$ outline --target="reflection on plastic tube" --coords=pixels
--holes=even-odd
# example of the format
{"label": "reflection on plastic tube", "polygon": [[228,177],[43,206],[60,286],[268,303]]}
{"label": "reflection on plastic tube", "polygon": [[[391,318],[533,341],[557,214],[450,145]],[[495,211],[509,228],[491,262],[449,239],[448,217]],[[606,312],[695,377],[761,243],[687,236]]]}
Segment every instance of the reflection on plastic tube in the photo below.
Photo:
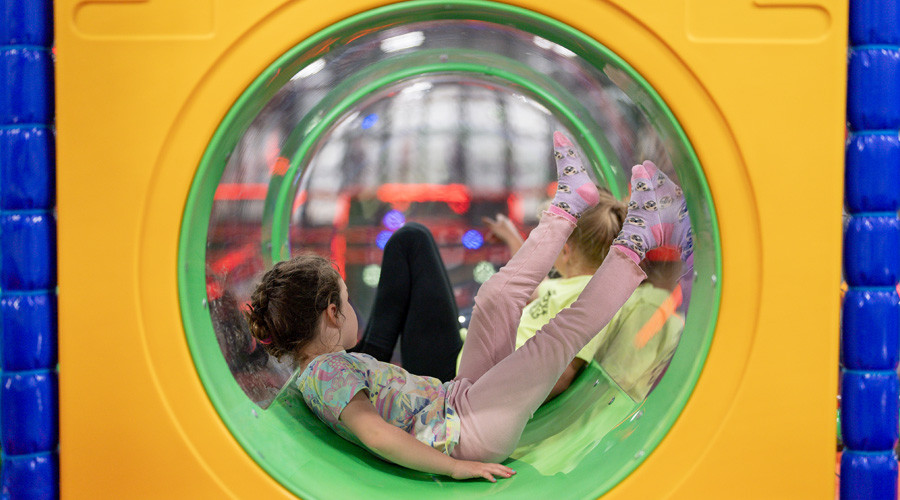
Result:
{"label": "reflection on plastic tube", "polygon": [[550,41],[536,35],[533,39],[535,45],[543,49],[552,51],[563,57],[572,58],[576,56],[576,54],[570,50],[560,45]]}
{"label": "reflection on plastic tube", "polygon": [[386,53],[389,53],[417,47],[423,44],[425,37],[423,31],[415,31],[384,39],[380,45],[381,50]]}
{"label": "reflection on plastic tube", "polygon": [[433,84],[429,82],[417,82],[401,90],[401,93],[407,94],[408,93],[414,93],[418,92],[423,93],[433,88]]}
{"label": "reflection on plastic tube", "polygon": [[318,73],[325,68],[326,64],[325,59],[317,59],[302,69],[294,75],[290,80],[293,81],[309,77]]}

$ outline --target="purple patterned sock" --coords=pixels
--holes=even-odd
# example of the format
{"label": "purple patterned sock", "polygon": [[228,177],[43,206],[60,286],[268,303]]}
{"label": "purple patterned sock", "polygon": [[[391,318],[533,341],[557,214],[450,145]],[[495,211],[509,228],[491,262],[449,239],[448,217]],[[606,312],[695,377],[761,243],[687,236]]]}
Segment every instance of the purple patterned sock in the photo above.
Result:
{"label": "purple patterned sock", "polygon": [[679,238],[685,237],[683,226],[687,225],[689,230],[689,218],[679,217],[683,202],[680,189],[649,160],[644,163],[633,167],[631,183],[632,191],[627,215],[622,230],[612,243],[629,250],[625,252],[637,262],[643,259],[647,251],[669,243],[681,243],[673,238],[673,234],[680,231]]}
{"label": "purple patterned sock", "polygon": [[569,139],[558,131],[553,134],[554,144],[554,152],[557,166],[558,184],[555,196],[548,211],[561,216],[575,223],[582,213],[599,202],[599,193],[584,167],[577,151]]}
{"label": "purple patterned sock", "polygon": [[[672,234],[672,242],[679,247],[681,251],[681,260],[687,264],[693,252],[693,237],[689,214],[685,201],[682,197]],[[681,189],[678,187],[678,194],[681,195]]]}

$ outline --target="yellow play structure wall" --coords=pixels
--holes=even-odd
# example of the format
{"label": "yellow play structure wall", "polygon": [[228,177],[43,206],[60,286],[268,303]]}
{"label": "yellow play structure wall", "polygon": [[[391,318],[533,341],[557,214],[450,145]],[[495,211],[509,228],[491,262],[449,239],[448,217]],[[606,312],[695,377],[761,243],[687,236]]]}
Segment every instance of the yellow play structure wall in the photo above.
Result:
{"label": "yellow play structure wall", "polygon": [[[176,281],[176,254],[183,209],[194,172],[212,134],[234,101],[264,68],[298,42],[341,19],[390,2],[371,0],[62,0],[56,3],[61,414],[61,489],[63,498],[275,498],[292,496],[255,464],[229,433],[206,396],[189,354],[180,317]],[[556,18],[597,39],[639,71],[667,102],[694,146],[707,177],[722,232],[722,301],[715,337],[695,391],[669,434],[634,473],[609,493],[608,498],[826,498],[833,494],[835,397],[837,378],[842,173],[847,7],[845,1],[821,0],[804,5],[780,0],[518,0],[507,2]]]}

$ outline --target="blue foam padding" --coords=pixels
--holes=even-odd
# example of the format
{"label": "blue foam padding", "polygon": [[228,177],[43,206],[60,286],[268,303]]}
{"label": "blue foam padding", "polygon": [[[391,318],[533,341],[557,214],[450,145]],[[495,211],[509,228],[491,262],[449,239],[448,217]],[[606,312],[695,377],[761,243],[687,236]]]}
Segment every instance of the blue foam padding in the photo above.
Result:
{"label": "blue foam padding", "polygon": [[892,450],[881,453],[862,453],[845,449],[841,457],[840,500],[857,500],[896,499],[898,483],[898,461]]}
{"label": "blue foam padding", "polygon": [[53,500],[59,498],[59,464],[58,455],[56,451],[46,454],[23,456],[7,456],[3,463],[2,474],[0,478],[0,500]]}
{"label": "blue foam padding", "polygon": [[845,368],[856,370],[895,370],[900,359],[900,299],[895,289],[880,290],[850,289],[845,295],[842,312],[842,361]]}
{"label": "blue foam padding", "polygon": [[849,30],[850,45],[883,44],[900,44],[900,2],[880,0],[851,0],[849,6],[850,17]]}
{"label": "blue foam padding", "polygon": [[54,369],[58,361],[57,338],[57,298],[54,292],[19,295],[7,291],[0,299],[0,316],[2,316],[2,332],[0,332],[0,353],[2,353],[2,369],[8,371]]}
{"label": "blue foam padding", "polygon": [[24,47],[10,47],[0,50],[0,67],[3,71],[4,78],[0,78],[0,125],[23,124],[48,124],[53,122],[54,112],[54,76],[52,55],[47,50]]}
{"label": "blue foam padding", "polygon": [[844,233],[844,270],[847,283],[853,287],[895,287],[900,276],[900,221],[894,216],[851,217],[846,226]]}
{"label": "blue foam padding", "polygon": [[857,451],[884,451],[893,449],[898,440],[898,423],[900,415],[900,386],[896,373],[891,371],[879,372],[869,372],[844,370],[842,374],[841,421],[841,432],[845,447]]}
{"label": "blue foam padding", "polygon": [[887,48],[870,48],[868,49],[851,49],[849,59],[847,117],[848,125],[852,131],[869,130],[897,130],[900,126],[900,51]]}
{"label": "blue foam padding", "polygon": [[19,214],[15,213],[0,213],[0,246],[3,250],[0,254],[0,286],[4,290],[41,290],[55,288],[56,282],[56,227],[53,215],[45,212]]}
{"label": "blue foam padding", "polygon": [[4,210],[48,209],[55,207],[55,138],[52,129],[40,127],[15,128],[0,128],[0,207]]}
{"label": "blue foam padding", "polygon": [[53,42],[53,0],[1,0],[0,5],[0,45],[35,45],[45,47],[51,46]]}
{"label": "blue foam padding", "polygon": [[0,380],[3,384],[0,388],[0,420],[3,451],[5,455],[22,455],[53,451],[57,449],[59,440],[58,425],[58,378],[56,373],[51,371],[39,372],[4,372]]}
{"label": "blue foam padding", "polygon": [[866,134],[854,134],[848,138],[845,154],[845,200],[847,208],[850,212],[896,212],[900,207],[900,140],[896,131],[892,133]]}

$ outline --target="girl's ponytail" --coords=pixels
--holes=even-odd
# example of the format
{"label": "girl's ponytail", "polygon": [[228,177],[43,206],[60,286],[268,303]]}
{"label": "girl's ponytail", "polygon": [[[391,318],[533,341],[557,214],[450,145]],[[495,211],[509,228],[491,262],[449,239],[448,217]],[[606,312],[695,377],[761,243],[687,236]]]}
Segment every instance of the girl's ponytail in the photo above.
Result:
{"label": "girl's ponytail", "polygon": [[340,278],[331,261],[320,256],[310,254],[297,256],[287,261],[282,261],[266,272],[252,295],[245,314],[252,336],[272,356],[296,355],[316,337],[319,316],[331,303],[341,307]]}

